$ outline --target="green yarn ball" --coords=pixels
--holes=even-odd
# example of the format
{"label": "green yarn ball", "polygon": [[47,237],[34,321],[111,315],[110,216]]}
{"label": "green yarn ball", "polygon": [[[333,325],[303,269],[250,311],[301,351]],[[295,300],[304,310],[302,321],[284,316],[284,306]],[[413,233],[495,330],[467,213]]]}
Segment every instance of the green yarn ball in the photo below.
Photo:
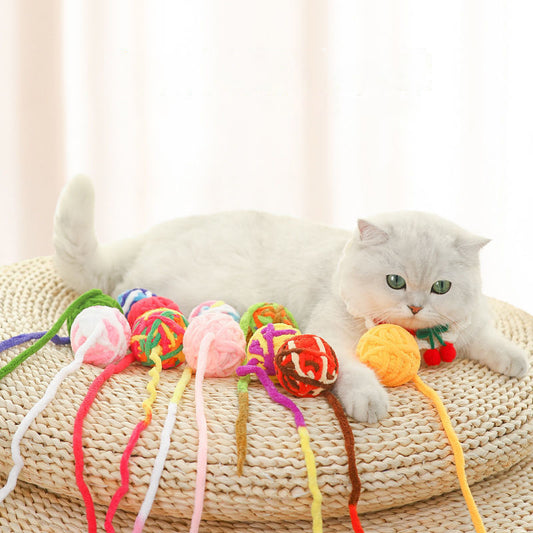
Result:
{"label": "green yarn ball", "polygon": [[247,344],[255,332],[262,327],[270,323],[282,324],[286,324],[298,329],[297,323],[290,311],[282,305],[275,303],[263,302],[250,306],[242,316],[240,322],[240,326],[245,336]]}

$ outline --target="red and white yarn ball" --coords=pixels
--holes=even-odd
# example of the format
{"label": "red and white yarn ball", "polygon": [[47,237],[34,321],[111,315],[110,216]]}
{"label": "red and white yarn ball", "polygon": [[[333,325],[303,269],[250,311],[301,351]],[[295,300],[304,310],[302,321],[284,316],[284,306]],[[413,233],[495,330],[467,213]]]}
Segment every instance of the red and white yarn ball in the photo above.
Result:
{"label": "red and white yarn ball", "polygon": [[[201,349],[208,349],[206,366],[205,377],[226,377],[232,375],[241,364],[245,357],[245,340],[244,335],[238,323],[230,316],[224,313],[207,312],[192,319],[184,335],[183,346],[186,363],[196,371]],[[207,335],[213,341],[208,344]]]}
{"label": "red and white yarn ball", "polygon": [[[85,353],[83,362],[102,367],[120,360],[125,356],[129,348],[131,333],[130,325],[124,315],[116,308],[104,306],[91,306],[80,312],[73,322],[70,333],[72,350],[75,352],[90,339],[91,345]],[[99,329],[100,334],[95,337],[93,333]]]}
{"label": "red and white yarn ball", "polygon": [[335,353],[329,344],[319,336],[307,334],[296,336],[286,341],[276,353],[275,361],[276,375],[280,383],[286,390],[299,397],[317,396],[325,390],[331,390],[338,376],[338,361]]}

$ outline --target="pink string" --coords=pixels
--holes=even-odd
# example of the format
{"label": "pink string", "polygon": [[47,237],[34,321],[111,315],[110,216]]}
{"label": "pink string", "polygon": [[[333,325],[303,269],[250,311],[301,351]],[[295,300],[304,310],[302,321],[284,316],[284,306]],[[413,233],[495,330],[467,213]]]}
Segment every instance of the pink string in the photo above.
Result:
{"label": "pink string", "polygon": [[107,366],[95,379],[88,390],[87,394],[79,408],[75,419],[73,433],[73,451],[75,463],[75,472],[76,482],[85,503],[88,528],[88,533],[97,533],[97,528],[96,519],[93,500],[88,487],[83,478],[84,462],[84,457],[82,439],[84,420],[94,401],[97,394],[105,382],[113,375],[120,372],[130,365],[134,360],[133,354],[129,353],[120,362]]}
{"label": "pink string", "polygon": [[208,440],[207,425],[204,407],[203,386],[202,386],[207,363],[207,356],[211,343],[216,339],[212,333],[208,333],[203,339],[200,345],[195,380],[195,391],[196,419],[198,428],[199,438],[197,457],[197,473],[193,515],[191,520],[190,533],[198,533],[204,504],[206,480],[207,462],[207,452]]}

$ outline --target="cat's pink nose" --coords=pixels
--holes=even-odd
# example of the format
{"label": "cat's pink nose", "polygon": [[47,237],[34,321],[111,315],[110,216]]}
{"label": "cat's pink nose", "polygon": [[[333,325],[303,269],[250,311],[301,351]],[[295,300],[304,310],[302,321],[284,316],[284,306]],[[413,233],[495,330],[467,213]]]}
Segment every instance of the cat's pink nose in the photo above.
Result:
{"label": "cat's pink nose", "polygon": [[415,315],[424,308],[422,307],[410,305],[408,305],[409,308],[413,314],[414,315]]}

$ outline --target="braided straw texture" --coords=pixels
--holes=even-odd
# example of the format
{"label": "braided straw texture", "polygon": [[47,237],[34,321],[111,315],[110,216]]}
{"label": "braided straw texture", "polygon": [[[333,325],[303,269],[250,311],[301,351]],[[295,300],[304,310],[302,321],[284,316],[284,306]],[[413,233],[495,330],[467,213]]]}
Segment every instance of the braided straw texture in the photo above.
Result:
{"label": "braided straw texture", "polygon": [[[206,497],[201,531],[310,531],[310,496],[307,486],[307,472],[291,414],[270,400],[260,385],[251,383],[247,458],[242,477],[236,475],[235,419],[238,413],[237,377],[206,380],[204,390],[209,439]],[[460,491],[452,453],[434,406],[410,384],[390,390],[390,415],[379,424],[368,425],[352,422],[362,493],[358,508],[363,526],[369,531],[389,532],[404,531],[473,531]],[[465,452],[468,479],[489,531],[521,532],[532,530],[533,501],[531,491],[533,476],[533,372],[521,381],[501,376],[472,361],[458,360],[449,365],[419,370],[424,381],[440,392]],[[86,365],[62,385],[55,400],[32,424],[20,446],[25,462],[17,489],[0,506],[0,531],[83,531],[86,527],[74,475],[72,429],[76,412],[99,369]],[[126,443],[142,412],[141,403],[148,380],[147,369],[137,364],[109,380],[98,396],[84,424],[85,478],[98,508],[99,524],[120,481],[119,462]],[[46,330],[77,295],[62,284],[50,258],[39,258],[0,268],[0,340],[24,332]],[[145,531],[186,531],[193,510],[198,436],[195,420],[194,389],[192,383],[184,393],[159,489]],[[343,437],[333,413],[325,399],[294,399],[305,416],[317,465],[326,531],[350,531],[347,501],[350,489]],[[4,483],[12,464],[10,446],[15,429],[29,409],[39,400],[55,373],[73,359],[70,346],[47,345],[0,382],[0,483]],[[114,521],[117,531],[130,531],[147,489],[169,400],[182,371],[178,368],[163,371],[152,423],[141,437],[130,462],[131,486]],[[533,317],[507,304],[491,300],[498,329],[533,354]],[[0,354],[0,366],[13,358],[22,348],[16,348]]]}

